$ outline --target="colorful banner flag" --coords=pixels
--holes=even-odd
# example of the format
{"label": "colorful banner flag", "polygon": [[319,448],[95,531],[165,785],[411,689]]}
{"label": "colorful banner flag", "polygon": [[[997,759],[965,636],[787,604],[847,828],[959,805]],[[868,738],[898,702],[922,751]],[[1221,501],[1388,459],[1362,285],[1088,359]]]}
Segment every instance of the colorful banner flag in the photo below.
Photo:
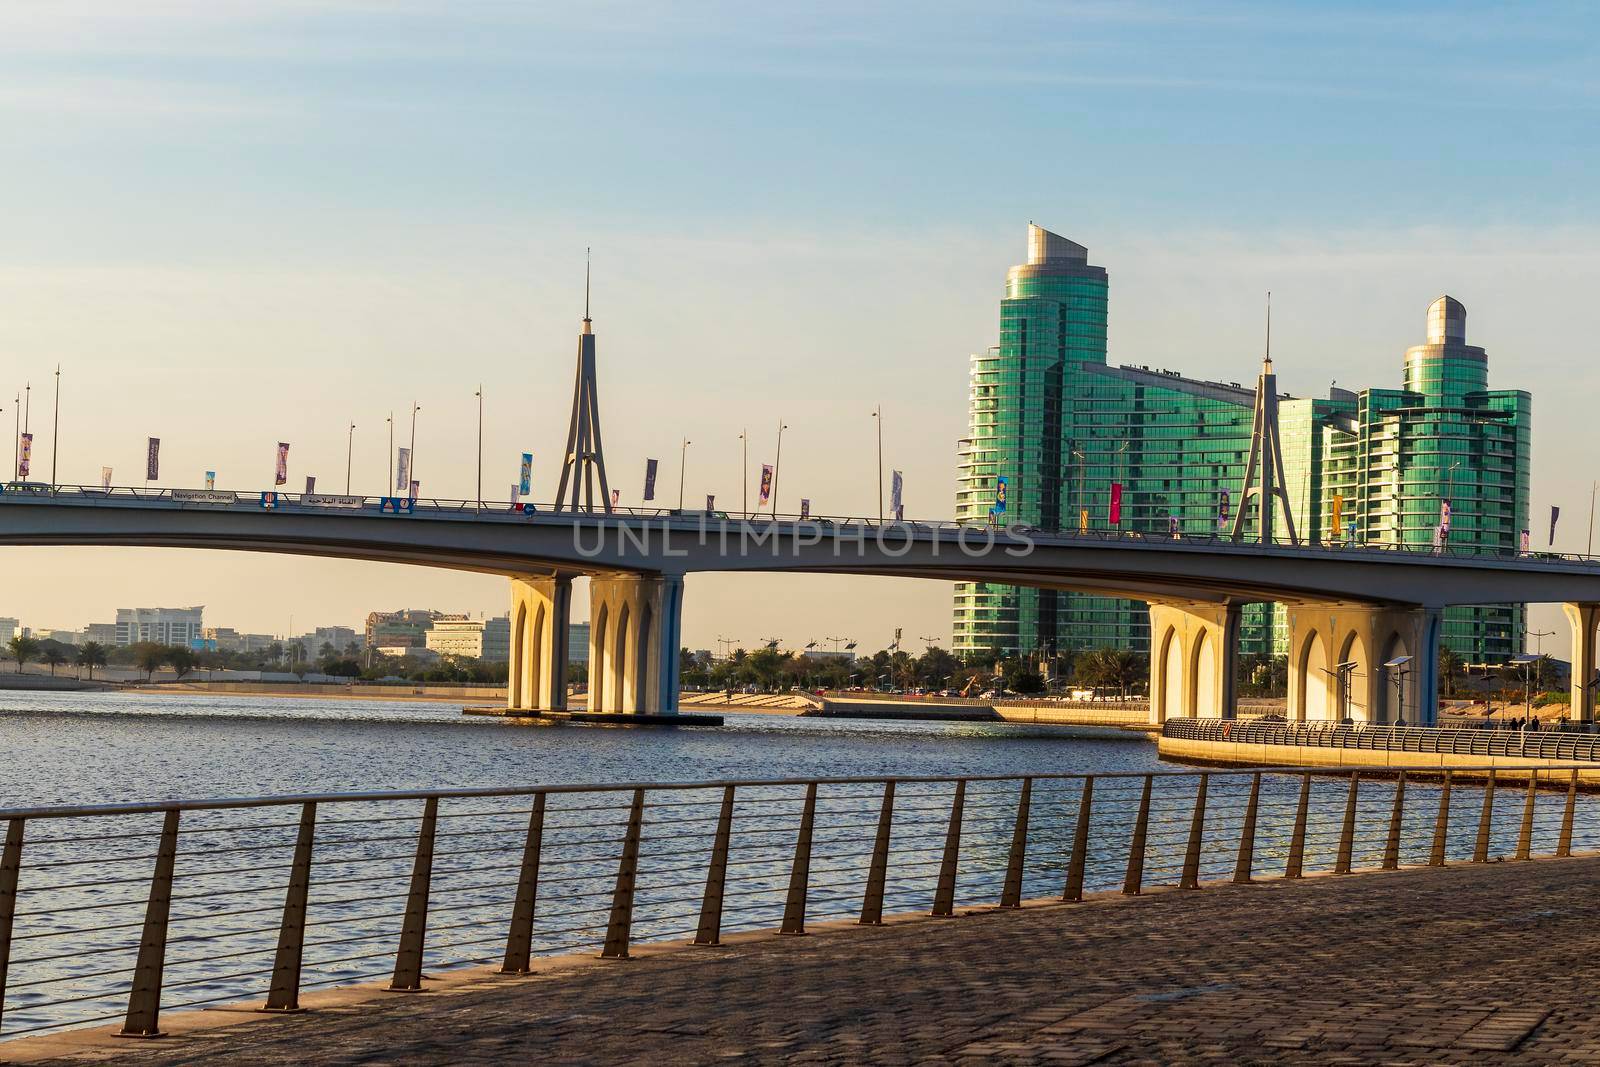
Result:
{"label": "colorful banner flag", "polygon": [[1218,509],[1217,526],[1219,531],[1225,530],[1230,520],[1230,495],[1228,489],[1224,488],[1220,490]]}
{"label": "colorful banner flag", "polygon": [[620,490],[618,489],[611,490],[610,503],[610,509],[615,510],[618,508],[620,499]]}
{"label": "colorful banner flag", "polygon": [[411,449],[402,445],[398,450],[398,457],[396,467],[396,478],[394,488],[398,491],[404,491],[411,485]]}
{"label": "colorful banner flag", "polygon": [[215,490],[216,471],[207,471],[205,474],[205,488],[208,490]]}
{"label": "colorful banner flag", "polygon": [[510,493],[510,503],[513,510],[518,508],[521,492],[521,485],[515,483],[511,486]]}
{"label": "colorful banner flag", "polygon": [[277,451],[275,469],[275,485],[281,486],[287,483],[287,458],[290,445],[280,441],[277,446]]}
{"label": "colorful banner flag", "polygon": [[762,469],[759,492],[758,507],[769,502],[771,494],[774,470],[772,465],[763,464]]}
{"label": "colorful banner flag", "polygon": [[1440,520],[1439,524],[1442,532],[1443,537],[1447,539],[1451,528],[1452,506],[1449,500],[1441,500]]}
{"label": "colorful banner flag", "polygon": [[31,450],[33,439],[33,434],[24,431],[20,436],[20,452],[18,460],[18,478],[25,481],[29,476],[31,467]]}
{"label": "colorful banner flag", "polygon": [[1525,555],[1529,554],[1531,550],[1530,539],[1530,531],[1526,529],[1521,531],[1520,540],[1520,550],[1521,554]]}
{"label": "colorful banner flag", "polygon": [[643,501],[653,501],[658,462],[656,459],[647,459],[647,463],[644,484]]}
{"label": "colorful banner flag", "polygon": [[1549,544],[1552,548],[1556,527],[1560,512],[1559,506],[1552,506],[1551,510],[1549,536]]}
{"label": "colorful banner flag", "polygon": [[1172,539],[1176,540],[1180,537],[1179,520],[1177,515],[1169,515],[1169,534]]}
{"label": "colorful banner flag", "polygon": [[992,511],[996,515],[1003,515],[1007,508],[1008,480],[1007,476],[998,476],[996,480],[994,504]]}
{"label": "colorful banner flag", "polygon": [[520,475],[518,488],[521,495],[531,495],[531,481],[533,458],[533,453],[523,453],[521,457]]}
{"label": "colorful banner flag", "polygon": [[1080,534],[1087,534],[1089,530],[1089,510],[1081,507],[1079,517],[1079,530]]}
{"label": "colorful banner flag", "polygon": [[148,439],[147,454],[147,470],[146,481],[153,481],[159,479],[159,461],[160,439],[152,436]]}
{"label": "colorful banner flag", "polygon": [[903,520],[904,509],[903,496],[903,473],[897,470],[891,472],[891,509],[893,513],[894,521],[899,522]]}
{"label": "colorful banner flag", "polygon": [[1109,517],[1111,525],[1119,526],[1122,515],[1122,498],[1123,488],[1120,482],[1112,482],[1110,488],[1110,513]]}
{"label": "colorful banner flag", "polygon": [[113,473],[113,468],[109,467],[102,467],[101,475],[102,481],[102,488],[108,490],[111,488]]}
{"label": "colorful banner flag", "polygon": [[1344,535],[1343,507],[1345,499],[1341,493],[1334,493],[1332,500],[1332,506],[1330,526],[1330,532],[1332,540],[1342,540]]}
{"label": "colorful banner flag", "polygon": [[706,497],[705,511],[709,513],[715,511],[715,498],[713,494],[708,494]]}
{"label": "colorful banner flag", "polygon": [[1441,550],[1444,543],[1445,531],[1443,526],[1436,526],[1433,531],[1433,546],[1436,552]]}
{"label": "colorful banner flag", "polygon": [[305,494],[309,496],[315,493],[316,477],[308,475],[306,478],[306,483]]}
{"label": "colorful banner flag", "polygon": [[414,479],[410,482],[408,499],[414,501],[419,498],[420,482]]}
{"label": "colorful banner flag", "polygon": [[809,498],[802,498],[800,515],[802,519],[808,519],[810,515],[810,502]]}

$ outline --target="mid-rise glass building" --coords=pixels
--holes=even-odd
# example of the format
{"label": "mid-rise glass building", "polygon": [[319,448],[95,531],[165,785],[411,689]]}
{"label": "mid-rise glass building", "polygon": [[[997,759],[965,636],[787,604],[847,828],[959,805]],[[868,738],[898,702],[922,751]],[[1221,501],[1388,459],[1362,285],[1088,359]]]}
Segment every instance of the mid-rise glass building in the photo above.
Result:
{"label": "mid-rise glass building", "polygon": [[[1030,224],[1028,262],[1009,270],[998,345],[972,357],[969,436],[960,452],[957,517],[972,522],[1024,523],[1047,529],[1123,530],[1150,536],[1214,536],[1239,503],[1251,440],[1254,391],[1236,382],[1207,382],[1144,366],[1109,366],[1107,359],[1107,274],[1089,263],[1085,247]],[[1340,539],[1382,543],[1431,544],[1446,498],[1454,501],[1447,543],[1511,549],[1527,523],[1529,394],[1488,391],[1484,350],[1465,346],[1464,308],[1445,297],[1430,308],[1428,342],[1407,352],[1404,390],[1333,391],[1327,400],[1282,398],[1279,424],[1295,528],[1308,540],[1329,540],[1334,496],[1340,497]],[[1064,654],[1107,646],[1146,649],[1149,641],[1146,606],[1133,600],[964,582],[956,587],[953,632],[956,653]],[[1473,661],[1503,658],[1521,646],[1522,610],[1509,606],[1452,610],[1446,617],[1446,642]],[[1242,652],[1281,651],[1286,631],[1272,605],[1252,605],[1241,620]],[[1117,522],[1113,523],[1112,485],[1120,487]],[[1004,478],[1006,502],[997,512],[998,483]]]}

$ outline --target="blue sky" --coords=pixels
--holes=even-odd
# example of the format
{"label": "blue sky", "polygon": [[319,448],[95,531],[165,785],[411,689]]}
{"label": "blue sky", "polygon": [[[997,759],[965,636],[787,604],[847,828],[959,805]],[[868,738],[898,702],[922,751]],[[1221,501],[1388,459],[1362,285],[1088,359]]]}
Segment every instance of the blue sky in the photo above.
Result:
{"label": "blue sky", "polygon": [[[343,426],[358,422],[357,467],[381,475],[383,415],[425,397],[418,466],[427,491],[470,493],[473,390],[481,377],[489,394],[490,491],[510,481],[517,452],[535,450],[546,497],[560,449],[585,246],[592,246],[612,479],[630,487],[650,455],[675,475],[678,440],[690,436],[689,496],[738,494],[737,433],[789,419],[783,482],[827,512],[871,510],[871,406],[886,405],[888,462],[905,470],[913,514],[949,513],[969,352],[993,342],[999,289],[1030,218],[1083,242],[1112,275],[1111,359],[1246,381],[1258,356],[1261,291],[1274,289],[1281,376],[1292,391],[1397,383],[1404,346],[1420,341],[1423,308],[1443,290],[1467,301],[1471,339],[1489,347],[1493,383],[1535,392],[1535,505],[1581,510],[1592,473],[1560,457],[1595,452],[1585,424],[1597,377],[1585,309],[1598,280],[1596,13],[1586,4],[810,4],[584,4],[62,0],[0,7],[0,399],[65,364],[62,477],[93,481],[102,463],[132,472],[149,433],[164,437],[173,485],[212,467],[241,489],[262,484],[276,440],[291,440],[294,474],[342,475]],[[208,603],[212,622],[264,630],[351,620],[374,606],[502,610],[498,582],[370,565],[145,553],[32,552],[0,609],[39,626],[80,625],[124,603]],[[949,591],[919,583],[706,579],[691,586],[688,638],[702,648],[720,634],[836,632],[842,601],[874,646],[892,629],[945,634]]]}

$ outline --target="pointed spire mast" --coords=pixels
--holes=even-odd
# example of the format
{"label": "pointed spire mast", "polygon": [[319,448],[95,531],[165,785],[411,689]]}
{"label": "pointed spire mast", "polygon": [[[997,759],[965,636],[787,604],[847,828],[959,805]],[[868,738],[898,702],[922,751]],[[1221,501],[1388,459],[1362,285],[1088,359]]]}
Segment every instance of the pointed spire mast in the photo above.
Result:
{"label": "pointed spire mast", "polygon": [[556,501],[556,510],[596,511],[594,495],[596,476],[599,482],[600,510],[611,511],[610,491],[605,471],[601,438],[596,371],[596,342],[590,316],[591,269],[590,250],[586,248],[584,316],[580,336],[573,402],[568,439]]}
{"label": "pointed spire mast", "polygon": [[1251,448],[1238,509],[1235,514],[1230,538],[1236,542],[1242,537],[1251,498],[1258,502],[1258,542],[1264,546],[1273,545],[1276,509],[1280,505],[1290,544],[1298,544],[1286,486],[1279,429],[1278,395],[1271,357],[1271,293],[1267,291],[1264,359],[1255,398]]}

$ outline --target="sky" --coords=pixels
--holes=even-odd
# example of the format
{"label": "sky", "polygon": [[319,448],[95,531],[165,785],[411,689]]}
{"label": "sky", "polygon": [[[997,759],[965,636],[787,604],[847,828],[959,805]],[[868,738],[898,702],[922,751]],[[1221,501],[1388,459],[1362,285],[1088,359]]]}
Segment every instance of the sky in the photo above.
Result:
{"label": "sky", "polygon": [[[1596,460],[1593,294],[1600,286],[1598,13],[1585,3],[820,3],[804,4],[350,0],[13,0],[0,6],[0,415],[10,433],[13,395],[31,381],[36,472],[49,469],[52,372],[61,366],[59,480],[141,482],[146,437],[161,436],[164,485],[269,486],[276,442],[291,442],[290,481],[343,489],[347,426],[355,422],[353,491],[377,493],[386,468],[389,412],[406,438],[418,402],[416,473],[426,496],[474,496],[477,386],[485,389],[485,496],[506,495],[523,451],[535,453],[535,498],[553,497],[567,422],[586,248],[593,248],[593,306],[608,473],[628,504],[639,501],[646,458],[660,459],[662,492],[674,503],[684,438],[688,501],[739,499],[741,430],[750,431],[752,470],[772,459],[778,420],[787,422],[781,491],[827,515],[876,511],[875,405],[884,405],[886,466],[904,471],[908,517],[952,515],[969,354],[994,343],[1006,267],[1024,258],[1028,220],[1082,242],[1111,275],[1110,360],[1247,382],[1259,363],[1262,292],[1273,290],[1275,365],[1288,392],[1398,385],[1404,348],[1422,341],[1425,306],[1444,291],[1467,303],[1469,342],[1488,348],[1492,386],[1534,393],[1534,514],[1563,506],[1555,547],[1581,551]],[[390,565],[177,550],[7,549],[0,612],[37,628],[78,628],[126,606],[205,604],[208,624],[284,634],[407,606],[500,615],[509,599],[502,580]],[[693,648],[844,636],[881,648],[895,627],[948,644],[951,588],[941,582],[833,577],[690,577],[684,637]],[[1533,621],[1566,634],[1556,612]]]}

